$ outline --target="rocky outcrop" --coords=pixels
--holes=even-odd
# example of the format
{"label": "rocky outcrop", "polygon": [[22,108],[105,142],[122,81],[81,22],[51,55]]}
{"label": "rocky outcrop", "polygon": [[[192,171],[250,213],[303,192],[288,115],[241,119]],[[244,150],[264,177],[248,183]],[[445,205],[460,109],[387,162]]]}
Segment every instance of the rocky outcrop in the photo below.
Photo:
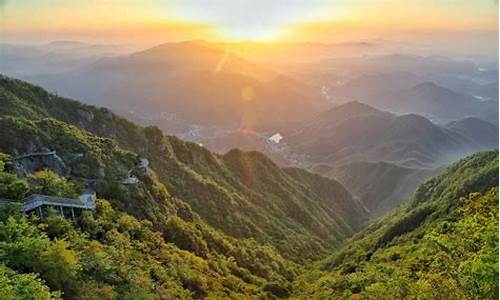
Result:
{"label": "rocky outcrop", "polygon": [[23,178],[37,171],[48,169],[62,176],[69,176],[70,172],[69,168],[67,167],[62,158],[55,153],[55,151],[51,151],[45,148],[42,148],[37,151],[33,151],[13,158],[12,169],[16,175]]}

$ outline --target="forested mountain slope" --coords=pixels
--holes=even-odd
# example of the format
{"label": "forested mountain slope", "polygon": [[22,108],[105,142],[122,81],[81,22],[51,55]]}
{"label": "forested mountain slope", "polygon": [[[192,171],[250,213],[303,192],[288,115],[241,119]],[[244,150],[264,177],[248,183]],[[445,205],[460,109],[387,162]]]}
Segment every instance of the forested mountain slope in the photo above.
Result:
{"label": "forested mountain slope", "polygon": [[[181,299],[204,298],[236,298],[248,295],[267,298],[289,292],[289,282],[297,272],[294,264],[284,259],[271,247],[258,244],[254,241],[234,239],[209,226],[184,202],[172,196],[151,169],[133,171],[133,176],[139,179],[137,184],[123,184],[122,179],[126,178],[128,169],[138,163],[139,156],[135,153],[121,149],[114,141],[94,136],[75,127],[53,119],[45,119],[34,121],[12,117],[1,117],[0,122],[1,150],[15,155],[1,155],[0,197],[21,201],[26,194],[35,193],[60,197],[77,197],[85,186],[83,179],[91,178],[97,182],[92,187],[100,198],[94,215],[86,214],[74,224],[55,215],[45,218],[43,224],[36,220],[28,220],[17,212],[18,208],[3,209],[0,218],[0,258],[5,266],[6,289],[15,286],[12,298],[21,298],[22,284],[17,281],[16,273],[34,273],[31,283],[25,282],[25,288],[37,289],[36,299],[49,299],[47,290],[62,291],[65,299],[164,299],[170,297]],[[15,154],[47,149],[55,149],[57,157],[41,159],[36,158],[18,159]],[[46,283],[35,281],[36,277],[43,279]],[[53,169],[65,175],[56,174]]]}
{"label": "forested mountain slope", "polygon": [[464,159],[447,168],[442,174],[427,181],[418,188],[408,204],[389,213],[371,224],[345,243],[343,247],[319,263],[316,271],[306,275],[296,282],[298,299],[308,298],[319,299],[352,299],[351,297],[371,299],[412,299],[416,298],[431,299],[498,299],[498,151],[478,153]]}
{"label": "forested mountain slope", "polygon": [[[37,119],[49,117],[74,125],[98,136],[112,138],[122,147],[150,160],[150,167],[156,171],[159,181],[164,184],[171,194],[187,202],[206,222],[232,236],[247,238],[253,237],[259,242],[269,242],[287,257],[297,260],[316,257],[359,229],[369,216],[366,209],[339,184],[331,180],[326,179],[334,188],[327,191],[319,190],[309,181],[300,181],[282,170],[260,153],[245,153],[235,150],[221,156],[213,154],[199,145],[182,141],[174,137],[166,136],[156,127],[141,128],[117,116],[105,109],[97,108],[55,96],[39,88],[23,82],[2,77],[0,81],[0,97],[6,100],[0,104],[0,114],[32,119]],[[304,176],[314,176],[304,171]]]}

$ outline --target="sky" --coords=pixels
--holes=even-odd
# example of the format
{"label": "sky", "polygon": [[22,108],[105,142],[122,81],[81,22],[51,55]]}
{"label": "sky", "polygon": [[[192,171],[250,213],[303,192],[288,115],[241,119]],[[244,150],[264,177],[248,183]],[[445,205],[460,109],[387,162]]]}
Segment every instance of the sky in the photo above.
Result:
{"label": "sky", "polygon": [[319,42],[336,42],[348,40],[376,38],[394,38],[410,39],[422,36],[458,36],[468,34],[484,35],[498,32],[498,0],[422,0],[418,1],[400,0],[0,0],[0,38],[6,41],[39,42],[58,40],[110,41],[114,42],[147,43],[199,39],[214,41],[232,41],[249,40],[267,42],[294,42],[298,41]]}

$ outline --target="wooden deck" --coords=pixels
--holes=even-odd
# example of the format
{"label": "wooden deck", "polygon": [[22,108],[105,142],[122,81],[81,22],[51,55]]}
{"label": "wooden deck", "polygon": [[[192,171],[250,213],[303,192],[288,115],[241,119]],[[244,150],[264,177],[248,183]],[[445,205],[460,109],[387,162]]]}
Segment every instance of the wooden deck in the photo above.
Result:
{"label": "wooden deck", "polygon": [[4,205],[15,204],[20,205],[23,212],[28,214],[35,212],[42,220],[45,214],[44,211],[47,208],[54,208],[61,216],[66,217],[70,216],[74,219],[77,212],[85,210],[96,210],[96,195],[94,191],[90,190],[86,190],[77,199],[58,197],[37,194],[33,194],[27,197],[22,201],[17,201],[9,199],[0,198],[0,206]]}

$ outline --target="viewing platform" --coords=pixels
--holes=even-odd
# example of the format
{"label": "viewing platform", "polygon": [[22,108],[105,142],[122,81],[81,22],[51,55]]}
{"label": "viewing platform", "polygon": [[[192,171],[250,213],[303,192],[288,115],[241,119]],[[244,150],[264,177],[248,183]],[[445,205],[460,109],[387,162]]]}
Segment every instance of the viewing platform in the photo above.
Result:
{"label": "viewing platform", "polygon": [[82,211],[87,210],[95,211],[96,205],[95,203],[96,199],[96,195],[94,191],[90,190],[85,190],[79,197],[78,199],[59,197],[49,196],[47,195],[33,194],[27,197],[21,202],[14,201],[7,199],[0,199],[0,205],[6,205],[12,203],[16,203],[22,205],[22,211],[27,214],[37,214],[42,220],[47,214],[47,209],[52,208],[60,215],[66,218],[74,218],[81,215]]}

